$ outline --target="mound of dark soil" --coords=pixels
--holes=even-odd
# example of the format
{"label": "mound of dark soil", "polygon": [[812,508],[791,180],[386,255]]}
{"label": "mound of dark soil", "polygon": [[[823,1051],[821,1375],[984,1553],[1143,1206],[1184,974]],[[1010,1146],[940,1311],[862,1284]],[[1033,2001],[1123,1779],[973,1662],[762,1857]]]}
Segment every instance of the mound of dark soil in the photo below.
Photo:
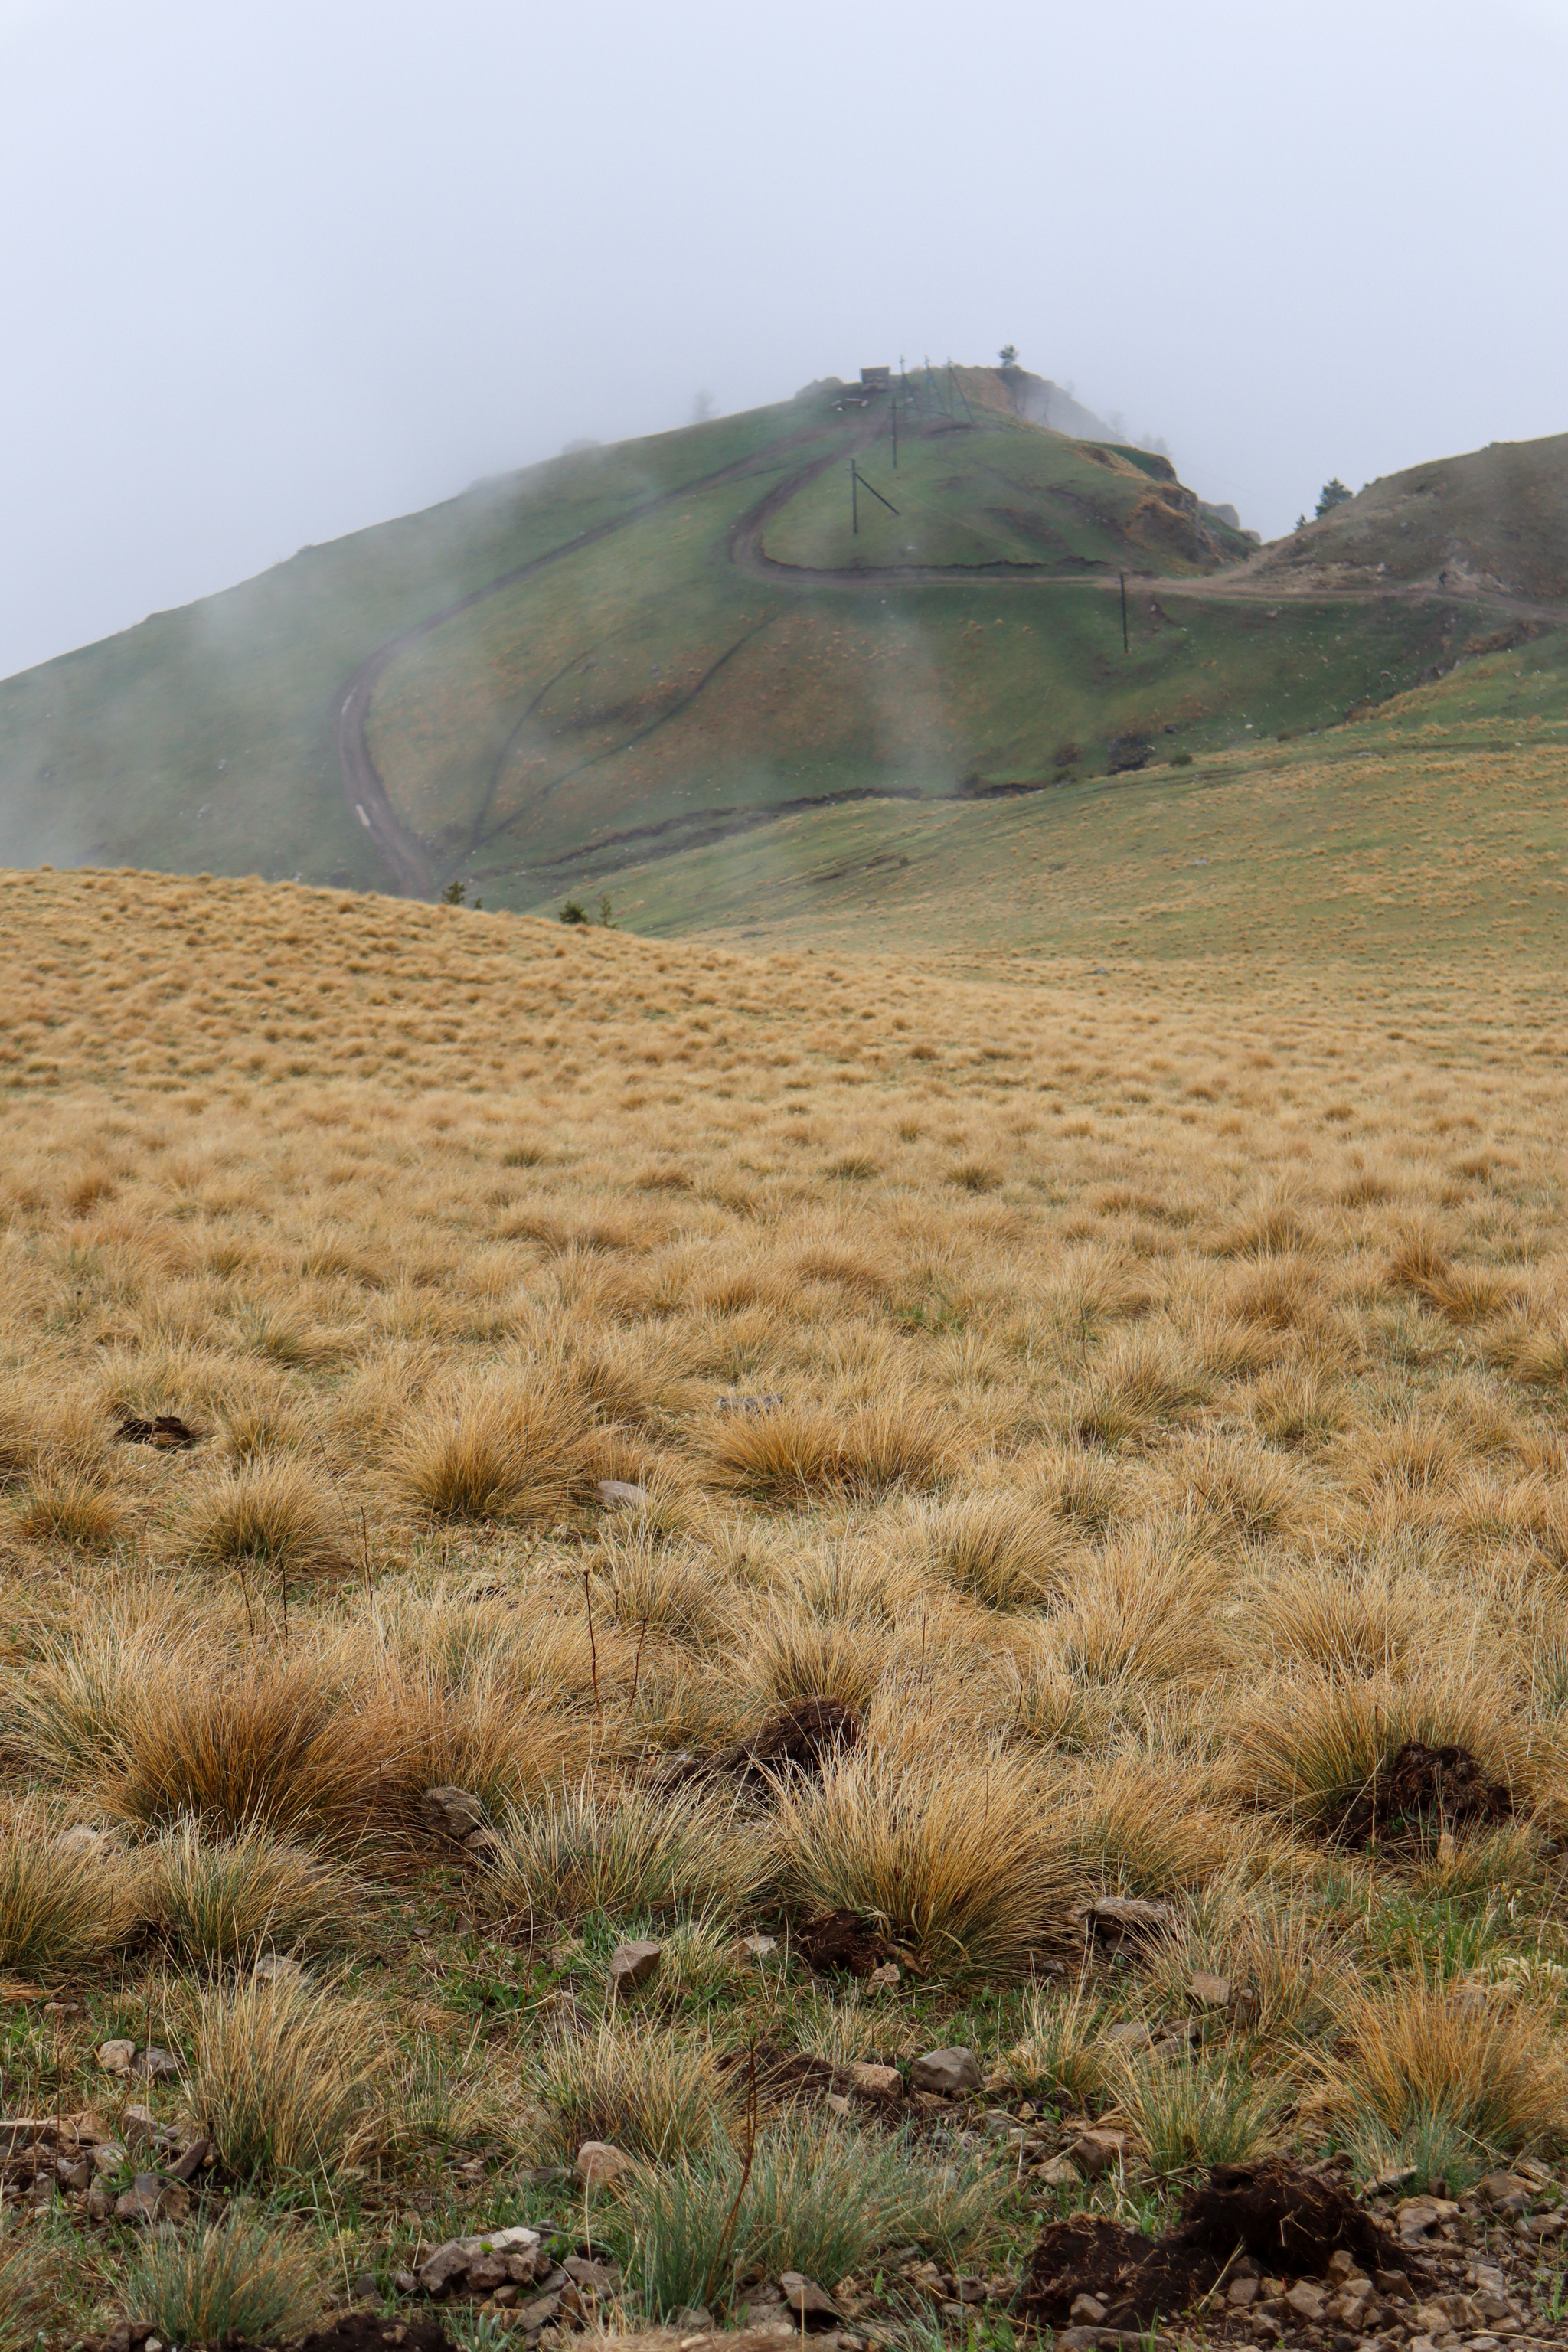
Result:
{"label": "mound of dark soil", "polygon": [[1219,2276],[1221,2263],[1204,2252],[1190,2252],[1170,2238],[1158,2242],[1112,2221],[1080,2213],[1047,2226],[1037,2246],[1024,2286],[1021,2307],[1052,2328],[1068,2325],[1073,2303],[1079,2294],[1093,2294],[1106,2308],[1106,2325],[1118,2329],[1148,2326],[1157,2316],[1180,2314],[1206,2293]]}
{"label": "mound of dark soil", "polygon": [[1347,1805],[1336,1828],[1341,1839],[1357,1844],[1374,1835],[1398,1834],[1402,1828],[1424,1831],[1433,1822],[1457,1828],[1503,1821],[1512,1813],[1512,1794],[1505,1785],[1489,1783],[1473,1754],[1459,1745],[1433,1748],[1415,1741],[1405,1743],[1385,1771],[1380,1774]]}
{"label": "mound of dark soil", "polygon": [[837,1910],[799,1923],[791,1930],[793,1948],[816,1973],[843,1971],[864,1978],[892,1957],[893,1947],[876,1927],[867,1923],[858,1912]]}
{"label": "mound of dark soil", "polygon": [[1053,2328],[1068,2324],[1077,2296],[1090,2294],[1106,2306],[1108,2327],[1146,2326],[1159,2315],[1176,2316],[1209,2293],[1231,2261],[1245,2252],[1284,2277],[1322,2277],[1331,2253],[1344,2249],[1368,2272],[1402,2267],[1395,2242],[1337,2184],[1281,2158],[1247,2165],[1216,2167],[1184,2198],[1179,2226],[1157,2241],[1106,2220],[1082,2213],[1047,2226],[1037,2246],[1023,2286],[1022,2307]]}
{"label": "mound of dark soil", "polygon": [[1254,2255],[1272,2271],[1285,2276],[1321,2276],[1335,2250],[1350,2252],[1367,2273],[1394,2264],[1394,2242],[1342,2187],[1285,2158],[1271,2158],[1247,2165],[1216,2167],[1184,2197],[1179,2238],[1185,2247],[1228,2260],[1240,2249]]}
{"label": "mound of dark soil", "polygon": [[855,1710],[828,1696],[809,1695],[788,1702],[748,1738],[717,1754],[687,1761],[664,1775],[664,1784],[729,1778],[764,1794],[781,1775],[794,1771],[816,1775],[831,1756],[856,1746],[861,1732],[860,1719]]}
{"label": "mound of dark soil", "polygon": [[146,1444],[161,1450],[184,1450],[197,1444],[196,1434],[181,1417],[164,1413],[150,1419],[132,1415],[123,1417],[117,1433],[120,1442]]}

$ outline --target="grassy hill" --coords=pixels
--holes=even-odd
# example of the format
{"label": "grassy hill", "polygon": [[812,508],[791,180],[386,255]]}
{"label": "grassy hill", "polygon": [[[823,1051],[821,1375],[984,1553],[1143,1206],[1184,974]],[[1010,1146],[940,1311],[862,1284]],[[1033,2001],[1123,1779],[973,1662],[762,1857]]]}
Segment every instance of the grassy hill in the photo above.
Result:
{"label": "grassy hill", "polygon": [[1246,949],[1263,961],[1312,965],[1327,955],[1381,964],[1394,957],[1499,966],[1551,949],[1568,912],[1568,633],[1559,629],[1462,660],[1444,677],[1391,698],[1356,721],[1310,735],[1263,735],[1179,765],[1165,752],[1139,774],[1082,779],[1030,794],[913,805],[889,799],[794,814],[763,830],[670,857],[584,866],[574,881],[580,898],[607,891],[617,919],[643,932],[725,931],[742,940],[1042,953],[1165,961]]}
{"label": "grassy hill", "polygon": [[1493,443],[1484,450],[1410,468],[1371,483],[1359,495],[1268,550],[1256,564],[1260,578],[1320,585],[1327,575],[1367,584],[1427,583],[1464,586],[1481,583],[1526,599],[1557,601],[1568,598],[1568,434],[1528,443]]}
{"label": "grassy hill", "polygon": [[[777,406],[611,449],[588,450],[476,488],[445,506],[300,554],[256,581],[0,684],[0,860],[246,872],[431,892],[460,875],[494,904],[522,908],[644,860],[712,847],[808,811],[874,799],[949,803],[1107,773],[1118,738],[1207,758],[1268,735],[1320,728],[1452,662],[1497,625],[1484,582],[1379,601],[1335,574],[1286,598],[1157,457],[1043,428],[1002,370],[958,370],[908,384],[894,468],[888,403],[859,408],[828,383]],[[1518,463],[1555,482],[1563,446],[1549,442]],[[850,463],[899,512],[859,492],[859,531],[850,530]],[[1243,594],[1205,585],[1240,562]],[[1130,575],[1125,646],[1117,574]]]}

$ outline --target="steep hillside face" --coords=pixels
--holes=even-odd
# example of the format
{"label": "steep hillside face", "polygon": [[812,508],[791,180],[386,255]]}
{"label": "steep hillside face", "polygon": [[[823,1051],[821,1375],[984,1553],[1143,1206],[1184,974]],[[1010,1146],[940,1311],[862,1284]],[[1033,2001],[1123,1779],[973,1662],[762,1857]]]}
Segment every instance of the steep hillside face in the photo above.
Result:
{"label": "steep hillside face", "polygon": [[1568,599],[1568,437],[1567,434],[1530,442],[1492,444],[1485,450],[1407,469],[1369,484],[1358,496],[1266,551],[1258,566],[1261,577],[1310,580],[1331,572],[1344,585],[1428,583],[1438,587],[1479,587],[1531,600]]}

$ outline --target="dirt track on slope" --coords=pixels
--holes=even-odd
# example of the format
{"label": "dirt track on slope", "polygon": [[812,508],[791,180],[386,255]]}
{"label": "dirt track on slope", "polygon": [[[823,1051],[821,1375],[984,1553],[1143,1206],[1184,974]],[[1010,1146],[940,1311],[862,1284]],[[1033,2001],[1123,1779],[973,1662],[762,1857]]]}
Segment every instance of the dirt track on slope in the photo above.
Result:
{"label": "dirt track on slope", "polygon": [[[334,718],[334,740],[345,797],[357,819],[367,826],[396,878],[399,895],[426,898],[435,896],[435,880],[426,846],[397,817],[367,742],[366,725],[376,683],[398,656],[459,614],[674,502],[764,467],[778,455],[816,436],[817,427],[807,427],[764,451],[753,454],[677,487],[586,530],[445,605],[381,646],[363,661],[339,694]],[[863,446],[868,436],[853,436],[785,481],[785,494],[791,495],[837,457]]]}

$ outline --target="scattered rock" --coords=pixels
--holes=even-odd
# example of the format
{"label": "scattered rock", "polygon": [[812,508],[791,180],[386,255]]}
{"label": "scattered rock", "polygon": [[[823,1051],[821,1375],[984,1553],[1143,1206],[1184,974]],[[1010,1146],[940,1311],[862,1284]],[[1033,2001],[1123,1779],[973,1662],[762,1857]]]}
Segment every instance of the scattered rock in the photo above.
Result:
{"label": "scattered rock", "polygon": [[1321,2288],[1310,2280],[1299,2280],[1288,2292],[1284,2301],[1300,2320],[1308,2325],[1317,2325],[1324,2317],[1325,2299]]}
{"label": "scattered rock", "polygon": [[574,2168],[578,2179],[590,2188],[607,2187],[633,2167],[634,2159],[623,2150],[612,2144],[599,2141],[585,2141],[577,2150]]}
{"label": "scattered rock", "polygon": [[1152,1937],[1165,1934],[1174,1927],[1174,1911],[1169,1904],[1151,1899],[1117,1895],[1104,1895],[1090,1903],[1083,1914],[1096,1936],[1112,1941],[1131,1937]]}
{"label": "scattered rock", "polygon": [[1146,2050],[1152,2045],[1152,2036],[1148,2026],[1141,2021],[1126,2021],[1108,2028],[1103,2036],[1104,2041],[1110,2045],[1133,2053]]}
{"label": "scattered rock", "polygon": [[761,1934],[752,1934],[739,1938],[737,1949],[746,1957],[761,1961],[769,1958],[779,1949],[777,1938]]}
{"label": "scattered rock", "polygon": [[132,2075],[152,2083],[177,2076],[182,2072],[179,2061],[167,2051],[156,2045],[150,2045],[134,2056],[128,2071]]}
{"label": "scattered rock", "polygon": [[1070,2308],[1069,2318],[1075,2324],[1095,2326],[1102,2326],[1107,2317],[1107,2305],[1089,2293],[1079,2293],[1075,2298]]}
{"label": "scattered rock", "polygon": [[136,2055],[136,2044],[129,2040],[112,2039],[99,2046],[96,2053],[98,2065],[105,2072],[113,2075],[128,2075]]}
{"label": "scattered rock", "polygon": [[153,2147],[159,2136],[160,2127],[150,2109],[139,2105],[126,2105],[121,2120],[121,2134],[128,2149],[134,2150]]}
{"label": "scattered rock", "polygon": [[881,2099],[897,2099],[902,2096],[902,2082],[898,2068],[858,2061],[850,2064],[847,2070],[853,2088],[868,2095]]}
{"label": "scattered rock", "polygon": [[872,1970],[864,1980],[864,1989],[868,1996],[874,1997],[883,1992],[897,1990],[901,1980],[900,1969],[896,1961],[889,1960]]}
{"label": "scattered rock", "polygon": [[1407,2242],[1419,2239],[1444,2221],[1453,2219],[1460,2210],[1456,2202],[1429,2196],[1418,2196],[1404,2200],[1396,2209],[1395,2222],[1400,2237]]}
{"label": "scattered rock", "polygon": [[453,1786],[440,1785],[425,1790],[420,1801],[421,1821],[427,1831],[460,1845],[477,1832],[489,1826],[481,1801],[470,1792]]}
{"label": "scattered rock", "polygon": [[100,2176],[118,2171],[127,2159],[127,2149],[121,2142],[110,2139],[97,2143],[92,2148],[91,2158],[96,2173]]}
{"label": "scattered rock", "polygon": [[1077,2188],[1083,2179],[1078,2167],[1069,2157],[1057,2156],[1032,2168],[1031,2177],[1040,2181],[1045,2187],[1054,2189]]}
{"label": "scattered rock", "polygon": [[1187,1989],[1190,1997],[1197,2006],[1207,2008],[1223,2008],[1228,2006],[1231,1996],[1231,1984],[1229,1979],[1205,1971],[1195,1971],[1190,1979]]}
{"label": "scattered rock", "polygon": [[268,1953],[258,1956],[253,1963],[251,1974],[259,1982],[282,1982],[299,1980],[304,1973],[301,1962],[294,1956]]}
{"label": "scattered rock", "polygon": [[186,2183],[194,2179],[197,2172],[208,2166],[214,2160],[214,2150],[209,2139],[203,2137],[194,2139],[169,2168],[171,2177]]}
{"label": "scattered rock", "polygon": [[609,1965],[609,1979],[614,1993],[621,1995],[649,1981],[658,1971],[662,1957],[662,1946],[656,1940],[621,1942],[613,1952]]}
{"label": "scattered rock", "polygon": [[121,2222],[148,2225],[163,2221],[180,2221],[187,2216],[190,2205],[189,2191],[180,2183],[168,2183],[154,2173],[138,2173],[131,2188],[115,2200],[114,2218]]}
{"label": "scattered rock", "polygon": [[910,2084],[915,2090],[952,2095],[981,2088],[981,2070],[974,2051],[961,2045],[935,2049],[917,2058],[910,2068]]}
{"label": "scattered rock", "polygon": [[803,2328],[831,2326],[837,2323],[841,2315],[830,2296],[816,2283],[797,2272],[786,2271],[780,2274],[779,2283],[787,2307],[799,2318]]}
{"label": "scattered rock", "polygon": [[107,1861],[118,1855],[120,1851],[119,1841],[111,1832],[86,1823],[75,1823],[63,1833],[58,1842],[59,1850],[66,1853],[79,1853],[93,1859]]}
{"label": "scattered rock", "polygon": [[1534,2193],[1531,2184],[1514,2172],[1495,2171],[1485,2176],[1477,2183],[1476,2193],[1492,2210],[1516,2219],[1524,2213]]}
{"label": "scattered rock", "polygon": [[548,2261],[542,2255],[540,2232],[522,2227],[513,2227],[485,2234],[447,2241],[434,2250],[418,2271],[418,2286],[427,2295],[437,2300],[460,2285],[485,2294],[504,2284],[525,2284],[533,2279]]}
{"label": "scattered rock", "polygon": [[782,1394],[771,1392],[754,1394],[723,1393],[713,1400],[713,1410],[720,1414],[757,1415],[782,1410],[785,1401]]}
{"label": "scattered rock", "polygon": [[1076,2165],[1092,2179],[1125,2164],[1127,2134],[1115,2129],[1098,2127],[1085,2131],[1072,2145],[1069,2153]]}
{"label": "scattered rock", "polygon": [[613,2263],[573,2256],[565,2258],[562,2265],[567,2275],[579,2288],[605,2297],[620,2292],[622,2275],[619,2266]]}
{"label": "scattered rock", "polygon": [[597,1492],[602,1506],[606,1508],[616,1507],[644,1509],[651,1503],[650,1491],[644,1486],[632,1482],[606,1479],[597,1481]]}

